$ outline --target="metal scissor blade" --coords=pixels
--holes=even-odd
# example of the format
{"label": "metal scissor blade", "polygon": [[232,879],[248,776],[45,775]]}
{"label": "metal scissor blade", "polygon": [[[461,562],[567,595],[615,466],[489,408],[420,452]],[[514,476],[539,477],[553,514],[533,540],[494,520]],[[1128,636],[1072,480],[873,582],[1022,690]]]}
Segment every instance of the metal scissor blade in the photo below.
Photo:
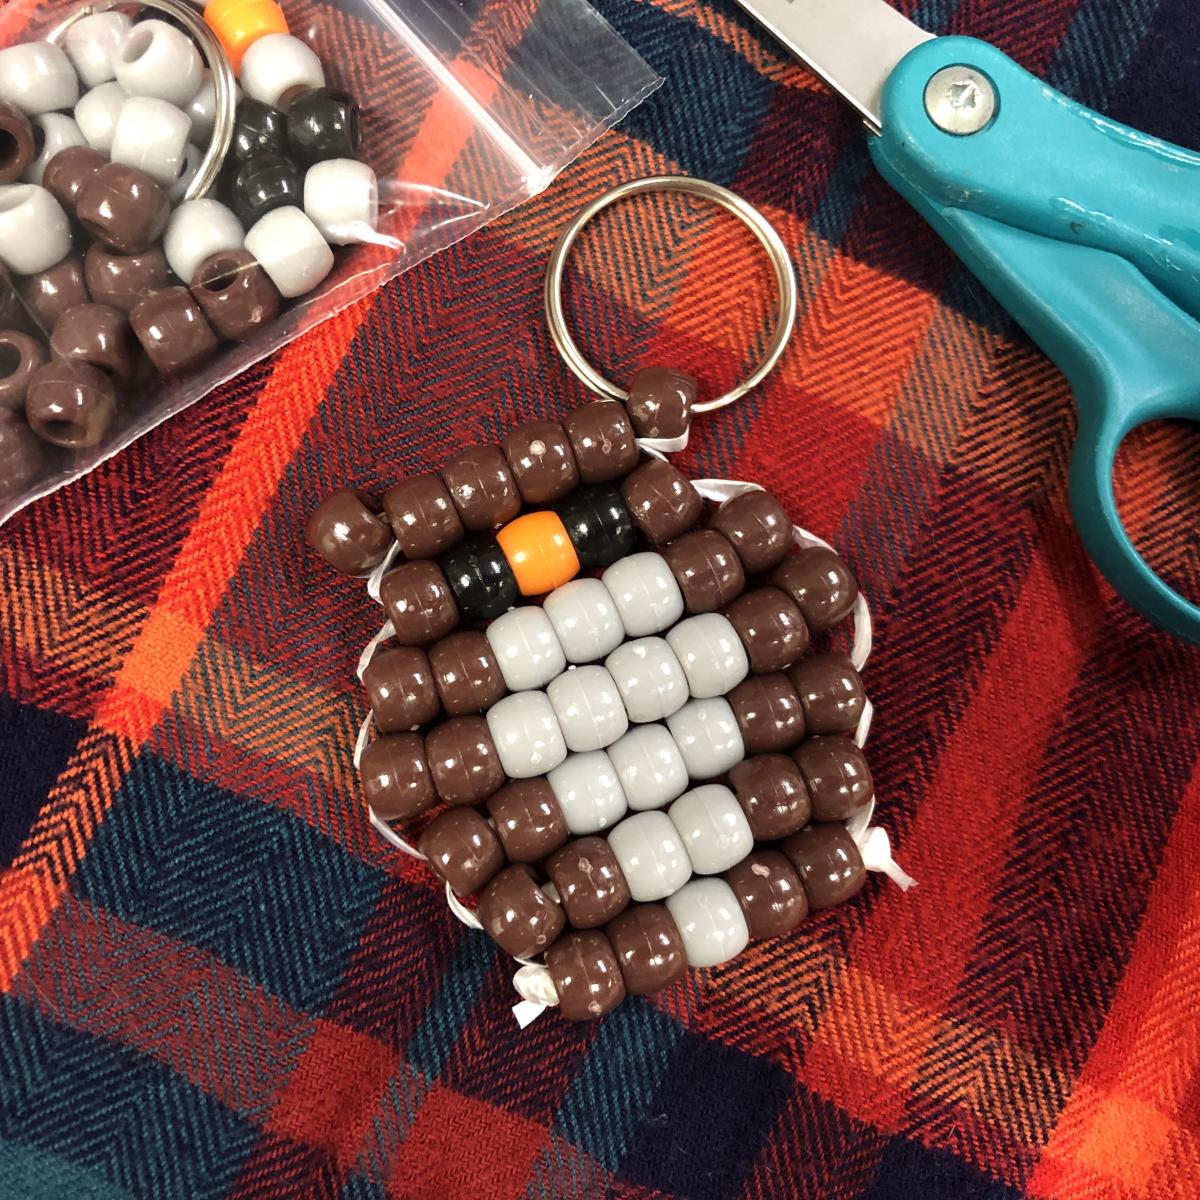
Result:
{"label": "metal scissor blade", "polygon": [[860,113],[874,133],[881,131],[880,104],[883,85],[899,61],[917,46],[933,38],[882,0],[737,0],[749,12]]}

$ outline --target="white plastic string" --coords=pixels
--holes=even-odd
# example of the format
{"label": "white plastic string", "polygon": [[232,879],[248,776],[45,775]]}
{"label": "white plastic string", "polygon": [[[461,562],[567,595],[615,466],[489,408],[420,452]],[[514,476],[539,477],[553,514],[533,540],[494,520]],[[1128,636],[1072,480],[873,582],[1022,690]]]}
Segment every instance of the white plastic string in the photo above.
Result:
{"label": "white plastic string", "polygon": [[380,645],[394,635],[395,631],[393,624],[389,617],[380,630],[366,645],[360,655],[356,669],[356,675],[360,683],[362,683],[365,672]]}
{"label": "white plastic string", "polygon": [[377,603],[382,603],[380,596],[380,587],[383,576],[387,573],[400,553],[399,543],[393,540],[379,565],[366,578],[366,590],[371,599]]}
{"label": "white plastic string", "polygon": [[867,827],[854,839],[867,870],[883,873],[903,890],[907,891],[916,885],[916,881],[905,872],[895,861],[892,855],[889,836],[882,826]]}
{"label": "white plastic string", "polygon": [[375,812],[368,805],[368,810],[371,824],[381,836],[393,846],[412,858],[422,861],[428,861],[425,855],[409,843],[386,822],[379,818]]}
{"label": "white plastic string", "polygon": [[474,911],[465,905],[447,882],[445,886],[445,891],[447,903],[450,910],[462,924],[472,929],[481,931],[483,927]]}

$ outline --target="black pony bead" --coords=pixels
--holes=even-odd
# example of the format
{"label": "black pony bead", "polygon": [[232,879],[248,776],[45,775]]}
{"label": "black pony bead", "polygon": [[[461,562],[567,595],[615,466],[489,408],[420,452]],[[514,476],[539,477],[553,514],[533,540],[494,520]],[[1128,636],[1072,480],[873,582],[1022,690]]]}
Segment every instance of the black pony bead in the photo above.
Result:
{"label": "black pony bead", "polygon": [[287,133],[292,155],[306,165],[333,158],[355,158],[361,143],[358,106],[351,96],[341,91],[323,87],[304,90],[292,101],[287,113]]}
{"label": "black pony bead", "polygon": [[566,529],[582,569],[607,566],[626,556],[633,550],[636,536],[630,512],[617,488],[606,484],[580,487],[554,507]]}
{"label": "black pony bead", "polygon": [[518,589],[516,580],[496,538],[485,535],[467,538],[438,559],[464,623],[489,620],[508,610],[517,601]]}
{"label": "black pony bead", "polygon": [[240,101],[237,108],[233,135],[228,156],[234,163],[241,163],[260,154],[273,154],[286,155],[288,150],[287,119],[283,112],[260,101],[247,97]]}
{"label": "black pony bead", "polygon": [[291,160],[279,154],[269,153],[254,156],[243,163],[236,174],[233,187],[233,207],[238,218],[248,228],[270,211],[285,206],[303,207],[303,176],[298,166]]}

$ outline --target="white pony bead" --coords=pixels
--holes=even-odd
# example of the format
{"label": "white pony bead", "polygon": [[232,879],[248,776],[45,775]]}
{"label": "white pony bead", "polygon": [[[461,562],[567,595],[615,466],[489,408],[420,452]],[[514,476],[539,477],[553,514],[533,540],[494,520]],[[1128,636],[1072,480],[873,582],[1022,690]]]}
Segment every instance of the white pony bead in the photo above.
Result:
{"label": "white pony bead", "polygon": [[67,30],[63,40],[63,47],[82,84],[89,89],[115,78],[115,54],[133,22],[123,12],[107,11],[92,14],[82,18]]}
{"label": "white pony bead", "polygon": [[189,143],[184,149],[184,162],[179,175],[168,191],[168,197],[173,202],[180,201],[197,173],[204,154],[195,144]]}
{"label": "white pony bead", "polygon": [[587,663],[603,658],[624,641],[625,631],[611,596],[600,580],[585,577],[575,579],[555,589],[544,598],[542,606],[550,620],[568,661],[572,663]]}
{"label": "white pony bead", "polygon": [[616,772],[603,749],[591,752],[568,755],[562,763],[547,773],[547,780],[562,811],[569,831],[576,836],[595,833],[615,825],[627,812],[627,803]]}
{"label": "white pony bead", "polygon": [[348,159],[330,159],[317,163],[308,169],[304,183],[304,210],[328,242],[338,246],[369,241],[378,224],[379,208],[378,184],[375,173],[366,163]]}
{"label": "white pony bead", "polygon": [[684,614],[684,601],[678,584],[662,556],[652,552],[639,552],[619,560],[608,567],[600,578],[612,596],[629,638],[642,637],[663,631],[675,623]]}
{"label": "white pony bead", "polygon": [[664,902],[679,929],[688,964],[695,968],[715,966],[732,959],[744,950],[749,940],[749,930],[735,894],[724,880],[715,878],[691,879]]}
{"label": "white pony bead", "polygon": [[715,612],[696,615],[679,622],[664,635],[682,666],[693,698],[706,698],[724,695],[740,683],[750,671],[747,653],[733,625],[724,615]]}
{"label": "white pony bead", "polygon": [[203,65],[199,52],[192,40],[183,32],[161,20],[151,19],[138,22],[129,29],[117,50],[114,60],[116,78],[129,95],[158,98],[177,106],[186,105],[196,93],[202,80]]}
{"label": "white pony bead", "polygon": [[712,779],[735,766],[745,755],[744,742],[731,706],[723,696],[690,701],[667,718],[667,726],[677,745],[692,779]]}
{"label": "white pony bead", "polygon": [[618,740],[628,730],[628,718],[619,692],[609,672],[600,665],[588,665],[563,672],[550,681],[546,689],[569,750],[579,752],[603,749]]}
{"label": "white pony bead", "polygon": [[39,273],[58,263],[70,252],[72,243],[69,220],[54,196],[42,186],[31,184],[19,184],[0,189],[0,259],[5,267],[17,274],[30,275]]}
{"label": "white pony bead", "polygon": [[219,252],[242,249],[245,239],[243,228],[234,213],[221,202],[210,199],[194,199],[180,204],[171,214],[163,240],[163,249],[171,270],[186,285],[190,285],[199,266],[210,256]]}
{"label": "white pony bead", "polygon": [[684,705],[689,695],[686,679],[681,666],[665,640],[655,637],[646,637],[623,643],[606,658],[605,664],[617,685],[631,723],[646,723],[660,720],[674,713]]}
{"label": "white pony bead", "polygon": [[[203,73],[202,80],[196,92],[184,107],[192,126],[189,140],[198,147],[207,148],[214,130],[217,110],[216,91],[211,72],[206,68]],[[234,90],[235,105],[241,97],[241,89],[235,83]]]}
{"label": "white pony bead", "polygon": [[667,814],[678,832],[696,875],[715,875],[739,863],[753,849],[754,841],[747,819],[734,794],[729,788],[711,783],[687,792],[672,803]]}
{"label": "white pony bead", "polygon": [[513,693],[501,699],[486,714],[487,724],[505,774],[514,779],[530,778],[552,771],[567,758],[567,749],[552,706],[545,693],[538,691]]}
{"label": "white pony bead", "polygon": [[316,227],[300,209],[293,206],[285,206],[266,213],[246,234],[245,247],[257,260],[282,296],[286,298],[295,298],[312,290],[328,275],[334,264],[333,252]]}
{"label": "white pony bead", "polygon": [[161,186],[169,188],[176,182],[185,163],[185,150],[190,132],[190,121],[180,108],[159,98],[147,96],[131,96],[123,105],[117,119],[110,155],[112,161],[138,168]]}
{"label": "white pony bead", "polygon": [[40,128],[42,135],[42,150],[26,172],[25,179],[31,183],[40,184],[47,164],[60,151],[72,146],[87,145],[86,140],[75,121],[70,117],[61,113],[46,113],[32,118],[32,124]]}
{"label": "white pony bead", "polygon": [[128,96],[120,84],[114,81],[102,84],[84,94],[74,108],[74,118],[88,144],[94,149],[105,155],[110,154],[118,118]]}
{"label": "white pony bead", "polygon": [[79,98],[79,81],[69,60],[61,48],[44,40],[14,45],[0,51],[0,99],[13,105],[29,116],[72,108]]}
{"label": "white pony bead", "polygon": [[634,901],[649,902],[659,901],[672,894],[689,881],[692,873],[692,865],[678,831],[667,814],[660,811],[644,811],[628,817],[615,826],[608,835],[609,845],[617,859]]}
{"label": "white pony bead", "polygon": [[566,668],[566,659],[549,617],[539,605],[529,605],[514,608],[498,617],[488,625],[485,634],[509,692],[516,692],[545,686]]}
{"label": "white pony bead", "polygon": [[272,33],[258,39],[247,48],[243,56],[240,71],[241,85],[248,96],[277,108],[285,109],[299,91],[324,86],[325,78],[320,60],[307,44],[290,34]]}
{"label": "white pony bead", "polygon": [[653,723],[634,727],[606,750],[617,771],[630,809],[636,811],[661,808],[686,791],[689,781],[688,772],[673,737],[665,726]]}

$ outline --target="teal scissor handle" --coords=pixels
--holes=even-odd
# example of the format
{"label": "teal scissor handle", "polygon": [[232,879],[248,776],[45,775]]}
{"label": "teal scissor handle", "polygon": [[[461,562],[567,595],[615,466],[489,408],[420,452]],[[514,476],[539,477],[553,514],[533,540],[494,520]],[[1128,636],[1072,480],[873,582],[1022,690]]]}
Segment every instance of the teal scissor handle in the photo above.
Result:
{"label": "teal scissor handle", "polygon": [[[1200,421],[1200,161],[1199,156],[1108,120],[1057,93],[988,44],[966,38],[942,38],[923,44],[903,59],[883,90],[882,135],[871,140],[873,158],[882,175],[905,196],[1063,371],[1073,388],[1079,409],[1079,433],[1071,465],[1070,505],[1084,545],[1102,573],[1126,600],[1158,626],[1200,645],[1200,609],[1159,579],[1136,551],[1121,523],[1111,483],[1115,456],[1122,439],[1140,423],[1171,417]],[[967,137],[945,133],[931,121],[924,108],[925,83],[943,67],[968,65],[991,80],[998,97],[997,114],[985,129]]]}

